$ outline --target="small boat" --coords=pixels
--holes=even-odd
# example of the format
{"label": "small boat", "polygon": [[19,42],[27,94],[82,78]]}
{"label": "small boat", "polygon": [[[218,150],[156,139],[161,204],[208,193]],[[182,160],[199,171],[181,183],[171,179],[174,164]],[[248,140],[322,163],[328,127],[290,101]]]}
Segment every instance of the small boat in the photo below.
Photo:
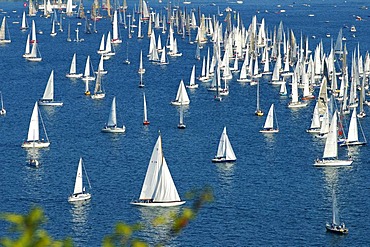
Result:
{"label": "small boat", "polygon": [[260,99],[259,92],[259,82],[257,82],[257,107],[255,113],[256,116],[263,116],[264,113],[263,112],[261,108],[260,107],[260,102],[259,97]]}
{"label": "small boat", "polygon": [[4,16],[3,19],[0,29],[0,44],[4,44],[11,43],[10,33],[9,32],[8,25],[6,23],[6,16]]}
{"label": "small boat", "polygon": [[183,80],[181,80],[179,85],[177,93],[176,98],[175,100],[171,102],[171,104],[176,106],[185,105],[189,105],[190,103],[190,101],[187,93],[186,90]]}
{"label": "small boat", "polygon": [[97,76],[94,92],[93,96],[92,94],[91,97],[93,99],[103,99],[105,97],[105,93],[102,86],[102,75],[99,73],[98,72]]}
{"label": "small boat", "polygon": [[143,68],[143,64],[142,53],[142,49],[140,52],[140,60],[138,73],[140,74],[144,74],[145,72],[145,68]]}
{"label": "small boat", "polygon": [[[72,202],[70,203],[84,201],[91,199],[91,194],[85,191],[85,187],[83,185],[83,178],[82,171],[83,163],[82,156],[79,161],[76,177],[74,189],[73,194],[68,197],[68,202]],[[87,179],[88,182],[90,186],[90,184],[86,171],[86,169],[84,169]]]}
{"label": "small boat", "polygon": [[44,92],[43,96],[40,100],[39,98],[38,104],[42,106],[62,106],[63,104],[63,102],[58,101],[54,101],[54,70],[52,70],[48,80],[47,85]]}
{"label": "small boat", "polygon": [[145,93],[143,93],[143,125],[148,125],[151,123],[148,121],[147,114],[147,106]]}
{"label": "small boat", "polygon": [[57,35],[57,33],[55,29],[55,22],[53,19],[52,24],[52,29],[50,35],[51,36],[53,37]]}
{"label": "small boat", "polygon": [[189,85],[186,85],[186,88],[193,89],[194,89],[198,88],[198,84],[195,83],[195,65],[193,65],[193,66],[190,78]]}
{"label": "small boat", "polygon": [[185,123],[184,125],[183,116],[184,113],[183,106],[180,106],[180,115],[179,124],[176,126],[180,129],[185,129],[186,127]]}
{"label": "small boat", "polygon": [[90,56],[87,56],[85,67],[84,74],[82,78],[82,80],[86,80],[87,81],[91,80],[95,80],[95,78],[91,72],[90,73],[92,66],[92,65],[90,61]]}
{"label": "small boat", "polygon": [[81,78],[83,74],[81,73],[76,73],[76,53],[74,53],[71,63],[70,68],[70,70],[68,74],[66,74],[67,79],[68,78]]}
{"label": "small boat", "polygon": [[28,133],[27,140],[22,143],[21,147],[24,148],[45,148],[50,146],[50,143],[47,135],[46,130],[41,117],[40,117],[46,139],[47,140],[41,139],[40,140],[39,131],[39,113],[38,102],[36,102],[34,106],[30,121]]}
{"label": "small boat", "polygon": [[353,24],[350,29],[351,32],[356,32],[357,31],[355,26]]}
{"label": "small boat", "polygon": [[21,27],[19,28],[23,31],[27,30],[29,28],[28,23],[26,18],[26,14],[24,10],[22,16],[22,18]]}
{"label": "small boat", "polygon": [[139,198],[138,200],[131,202],[132,205],[152,207],[165,207],[178,206],[184,204],[186,201],[181,200],[178,193],[169,169],[165,158],[163,154],[161,134],[159,132],[159,136],[153,149],[144,181]]}
{"label": "small boat", "polygon": [[[366,138],[360,123],[357,118],[356,109],[357,108],[354,108],[352,114],[349,126],[349,128],[348,132],[347,139],[345,139],[343,143],[340,144],[340,146],[357,146],[366,145],[367,143]],[[361,141],[359,140],[358,131],[358,125],[359,123],[361,128],[363,139],[365,140]]]}
{"label": "small boat", "polygon": [[338,157],[338,145],[337,138],[338,140],[337,122],[338,114],[336,110],[333,115],[326,141],[322,160],[318,159],[315,162],[314,166],[319,167],[338,167],[349,166],[354,162],[350,159],[344,160],[339,160]]}
{"label": "small boat", "polygon": [[[279,131],[278,123],[277,120],[276,115],[274,109],[274,105],[273,103],[270,107],[266,120],[262,131],[261,129],[259,132],[264,133],[278,133]],[[276,128],[274,128],[274,121],[275,119]]]}
{"label": "small boat", "polygon": [[100,131],[107,133],[123,133],[125,132],[125,128],[124,124],[122,127],[117,127],[116,107],[116,97],[113,97],[110,113],[108,119],[108,121],[104,128]]}
{"label": "small boat", "polygon": [[31,52],[29,55],[25,57],[27,61],[36,62],[41,62],[42,60],[42,58],[40,52],[38,48],[38,46],[37,42],[33,42]]}
{"label": "small boat", "polygon": [[1,103],[0,116],[2,116],[6,115],[6,110],[4,106],[2,93],[0,90],[0,99]]}
{"label": "small boat", "polygon": [[330,223],[326,223],[326,228],[328,232],[330,232],[338,234],[348,234],[348,227],[347,229],[344,223],[338,223],[340,222],[339,217],[339,211],[336,204],[336,198],[334,190],[333,190],[332,209],[332,222]]}
{"label": "small boat", "polygon": [[226,127],[224,127],[218,146],[217,154],[216,155],[212,160],[212,162],[216,163],[227,162],[232,162],[236,161],[236,157],[230,142],[226,131]]}

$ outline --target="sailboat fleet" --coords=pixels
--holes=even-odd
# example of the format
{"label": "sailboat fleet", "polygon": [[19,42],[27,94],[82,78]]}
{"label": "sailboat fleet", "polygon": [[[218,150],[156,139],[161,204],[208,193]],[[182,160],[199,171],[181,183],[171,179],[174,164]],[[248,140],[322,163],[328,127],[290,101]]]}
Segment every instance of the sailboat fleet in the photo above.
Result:
{"label": "sailboat fleet", "polygon": [[[194,89],[211,81],[216,84],[208,90],[216,92],[215,100],[222,101],[221,96],[229,95],[229,85],[239,72],[237,81],[241,84],[257,85],[256,99],[257,103],[255,114],[259,116],[263,115],[260,98],[266,92],[260,92],[260,84],[265,76],[271,77],[271,84],[280,86],[279,95],[288,96],[287,84],[291,84],[291,100],[287,108],[301,108],[310,105],[309,100],[315,99],[314,88],[319,86],[320,90],[312,116],[311,126],[306,132],[313,133],[322,133],[326,139],[322,159],[315,160],[314,167],[338,167],[351,166],[353,162],[352,158],[340,159],[338,150],[339,146],[365,145],[367,142],[358,118],[367,116],[363,107],[365,95],[365,82],[370,73],[370,57],[367,53],[364,62],[359,53],[354,52],[351,73],[349,78],[345,48],[331,51],[336,54],[341,54],[342,67],[339,72],[341,80],[340,86],[336,85],[337,75],[333,55],[324,56],[323,46],[319,44],[313,54],[303,44],[297,45],[293,31],[286,35],[284,29],[280,28],[269,38],[263,21],[257,25],[257,17],[253,17],[252,24],[249,30],[236,26],[233,35],[227,32],[223,35],[223,25],[201,15],[202,22],[197,25],[195,16],[182,27],[188,29],[189,39],[191,35],[190,27],[197,31],[196,43],[197,47],[197,60],[201,55],[201,50],[208,42],[213,44],[214,54],[210,55],[209,48],[207,57],[203,56],[201,74],[197,79],[196,73],[196,65],[192,66],[189,84],[185,85],[181,79],[176,96],[171,105],[180,106],[178,128],[184,129],[184,106],[190,105],[190,98],[185,88]],[[139,199],[132,202],[133,205],[154,207],[178,206],[186,203],[180,198],[162,150],[162,137],[160,133],[153,149]],[[21,146],[25,148],[44,148],[50,145],[44,126],[45,140],[39,136],[42,119],[38,105],[61,106],[64,102],[54,101],[54,69],[50,75],[43,96],[34,106],[28,130],[27,140]],[[114,10],[112,25],[112,39],[110,31],[102,35],[98,53],[100,57],[94,92],[91,96],[92,99],[103,99],[106,95],[102,82],[103,75],[107,72],[104,68],[104,61],[115,55],[114,45],[122,43],[119,26],[117,10]],[[173,24],[169,25],[168,43],[162,47],[160,35],[157,43],[152,26],[154,20],[147,23],[150,40],[149,61],[162,65],[170,65],[168,56],[181,58],[182,54],[177,50],[182,44],[180,39],[176,39]],[[235,162],[236,156],[224,126],[219,142],[216,155],[211,161],[216,163]],[[76,72],[76,54],[74,52],[67,78],[82,78],[85,82],[85,94],[90,96],[89,81],[95,79],[90,56],[87,56],[84,74]],[[31,32],[27,37],[24,57],[29,61],[38,62],[42,61],[36,34],[35,22],[33,19]],[[89,200],[92,196],[84,190],[82,175],[83,163],[80,157],[77,171],[74,191],[67,201],[72,202]],[[117,127],[116,104],[116,97],[113,98],[107,123],[100,131],[112,133],[125,133],[126,126]],[[275,104],[272,102],[261,133],[278,133],[279,128],[276,116]],[[338,126],[345,114],[350,112],[352,110],[347,138],[340,139],[338,135]],[[344,224],[339,224],[333,201],[333,222],[326,225],[328,231],[344,233],[348,232]],[[5,16],[0,27],[0,43],[11,43]],[[142,21],[146,21],[158,14],[140,13],[138,38],[141,39]],[[140,87],[144,87],[142,77],[146,70],[143,65],[143,53],[141,49],[139,61]],[[143,125],[149,125],[146,97],[143,92]],[[23,11],[21,30],[28,30],[28,24]],[[1,92],[1,116],[6,113]],[[51,36],[56,36],[55,23],[53,19]],[[80,43],[79,31],[77,27],[75,41]],[[357,89],[360,84],[360,76],[362,80],[360,98]],[[162,31],[166,33],[165,21],[162,21]],[[130,64],[127,47],[126,64]],[[129,33],[134,30],[133,25],[129,24]],[[329,109],[335,101],[340,105]],[[70,6],[67,14],[73,15]],[[359,130],[363,135],[359,140]],[[35,10],[30,9],[29,16]],[[358,116],[357,107],[361,108]],[[229,61],[233,59],[232,68]],[[274,66],[273,73],[269,70]],[[198,79],[202,84],[196,84]],[[220,85],[223,78],[224,85]],[[147,70],[152,69],[149,65]]]}

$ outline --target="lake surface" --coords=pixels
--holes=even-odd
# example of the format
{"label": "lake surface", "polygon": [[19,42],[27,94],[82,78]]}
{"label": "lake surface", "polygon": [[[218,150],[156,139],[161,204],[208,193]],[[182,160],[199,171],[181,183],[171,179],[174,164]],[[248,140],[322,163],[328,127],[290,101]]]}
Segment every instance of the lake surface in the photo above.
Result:
{"label": "lake surface", "polygon": [[[96,23],[98,34],[83,33],[83,20],[67,17],[62,22],[64,32],[60,32],[54,37],[50,36],[51,18],[27,17],[29,25],[35,19],[37,29],[44,32],[38,36],[39,48],[44,61],[37,63],[26,62],[22,57],[28,32],[19,31],[21,16],[25,9],[22,2],[2,2],[0,6],[7,17],[12,43],[0,46],[0,85],[7,113],[5,117],[0,117],[0,212],[26,213],[34,205],[40,205],[45,211],[48,221],[45,227],[55,239],[72,236],[76,246],[99,246],[104,236],[113,232],[116,221],[124,221],[130,223],[140,222],[148,227],[137,236],[153,244],[165,237],[166,227],[153,228],[150,223],[155,216],[182,209],[178,208],[162,209],[140,208],[130,205],[131,201],[138,198],[153,147],[161,130],[164,154],[179,194],[183,199],[187,191],[209,185],[214,189],[215,201],[201,209],[200,214],[181,234],[170,242],[169,246],[369,246],[370,240],[367,230],[370,206],[370,153],[367,146],[352,149],[353,167],[343,169],[318,169],[313,167],[314,159],[322,157],[324,141],[305,132],[310,123],[315,102],[311,101],[308,107],[297,110],[286,108],[290,98],[279,98],[279,88],[268,84],[269,77],[260,80],[260,102],[264,113],[274,102],[280,130],[276,135],[264,135],[258,132],[263,126],[266,117],[255,117],[256,101],[256,86],[236,82],[237,73],[229,83],[231,93],[220,102],[214,101],[212,93],[207,91],[208,83],[201,83],[197,90],[188,90],[190,105],[185,108],[184,119],[187,129],[178,129],[179,109],[169,104],[175,98],[180,79],[188,83],[192,66],[196,64],[196,75],[200,74],[202,62],[194,59],[196,46],[188,43],[188,39],[175,34],[182,57],[170,58],[167,66],[152,65],[147,59],[149,38],[137,39],[136,28],[132,39],[127,39],[128,30],[119,25],[123,43],[115,46],[116,56],[103,64],[108,73],[102,78],[107,97],[99,102],[84,95],[84,81],[66,79],[73,53],[77,52],[77,71],[83,73],[86,57],[90,55],[95,71],[99,61],[98,49],[102,35],[112,30],[110,20],[105,18]],[[205,1],[193,1],[186,9],[201,7],[202,14],[217,15],[217,5],[222,10],[229,6],[238,13],[246,27],[255,14],[259,23],[263,17],[270,32],[282,20],[285,30],[292,29],[299,41],[301,33],[309,37],[309,46],[312,51],[322,41],[326,55],[330,50],[331,39],[335,40],[340,27],[355,25],[357,30],[354,38],[348,28],[343,29],[350,55],[359,43],[362,56],[370,47],[370,35],[368,31],[369,9],[360,9],[367,1],[309,1],[309,6],[282,0],[280,7],[267,1],[245,1],[243,5],[232,2],[215,1],[216,7]],[[26,165],[29,153],[20,146],[26,137],[33,106],[43,93],[51,70],[55,70],[55,97],[65,102],[62,107],[40,107],[42,115],[51,144],[49,148],[37,151],[41,166],[36,170]],[[73,206],[66,200],[73,190],[78,160],[82,157],[91,182],[92,200],[81,206]],[[210,161],[216,153],[219,139],[225,125],[237,158],[234,164],[214,164]],[[332,220],[332,190],[336,193],[341,220],[350,228],[347,237],[326,233],[325,223]],[[100,133],[108,117],[113,96],[116,96],[118,125],[126,125],[126,134],[119,135]],[[140,49],[144,55],[144,88],[138,87],[140,77],[138,73]],[[84,42],[66,42],[69,22],[71,26],[71,39],[75,38],[75,30],[78,26]],[[143,106],[143,91],[147,97],[149,126],[142,126]],[[165,12],[166,3],[150,2],[154,10]],[[361,123],[365,133],[370,133],[369,118],[363,118]],[[7,234],[8,223],[0,222],[0,236]],[[164,45],[167,35],[155,29],[156,37],[160,34]],[[206,56],[209,43],[201,51],[201,57]],[[128,0],[129,11],[133,10],[135,2]],[[92,1],[86,1],[84,9],[90,9]],[[341,147],[339,154],[342,158],[347,152]],[[132,64],[127,65],[122,62],[128,57]],[[356,21],[356,16],[361,16],[364,21]],[[145,23],[143,33],[148,31]],[[192,30],[192,39],[197,34]],[[184,207],[192,205],[190,200]]]}

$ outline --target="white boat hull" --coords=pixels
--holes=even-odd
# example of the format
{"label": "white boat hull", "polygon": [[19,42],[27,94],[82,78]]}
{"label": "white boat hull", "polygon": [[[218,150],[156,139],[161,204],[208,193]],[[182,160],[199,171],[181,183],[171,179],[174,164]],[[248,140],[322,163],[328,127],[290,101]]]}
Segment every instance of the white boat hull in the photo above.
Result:
{"label": "white boat hull", "polygon": [[95,94],[91,95],[91,98],[94,99],[103,99],[105,97],[105,93],[101,93],[99,94]]}
{"label": "white boat hull", "polygon": [[149,202],[149,200],[147,201],[143,201],[131,202],[130,204],[138,206],[151,207],[170,207],[183,205],[186,201],[167,202]]}
{"label": "white boat hull", "polygon": [[288,107],[291,108],[298,108],[305,107],[309,104],[308,103],[304,102],[296,102],[292,103],[293,102],[289,103]]}
{"label": "white boat hull", "polygon": [[84,75],[82,74],[66,74],[66,77],[69,78],[80,78]]}
{"label": "white boat hull", "polygon": [[189,105],[189,102],[183,102],[173,101],[172,100],[171,105],[178,106],[184,105],[182,106],[186,105]]}
{"label": "white boat hull", "polygon": [[38,103],[39,106],[63,106],[63,102],[53,101],[47,101],[39,100]]}
{"label": "white boat hull", "polygon": [[32,147],[39,148],[46,148],[50,146],[50,142],[41,142],[43,141],[29,142],[25,141],[21,146],[23,148],[34,148]]}
{"label": "white boat hull", "polygon": [[316,160],[314,166],[319,167],[335,167],[352,166],[350,165],[354,162],[351,160],[340,160],[334,159],[336,160]]}
{"label": "white boat hull", "polygon": [[82,194],[72,195],[68,197],[68,202],[77,202],[89,200],[91,198],[91,194],[89,193],[86,193]]}
{"label": "white boat hull", "polygon": [[42,58],[32,57],[26,57],[27,61],[34,62],[41,62],[42,60]]}
{"label": "white boat hull", "polygon": [[125,131],[125,127],[123,126],[122,128],[116,127],[104,127],[101,131],[105,133],[124,133]]}

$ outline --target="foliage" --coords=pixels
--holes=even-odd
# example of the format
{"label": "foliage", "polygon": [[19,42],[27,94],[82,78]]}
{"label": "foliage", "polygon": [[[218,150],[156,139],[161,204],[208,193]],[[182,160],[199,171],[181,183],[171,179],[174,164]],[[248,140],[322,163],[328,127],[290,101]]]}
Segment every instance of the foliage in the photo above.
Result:
{"label": "foliage", "polygon": [[1,246],[10,247],[42,247],[46,246],[59,247],[68,247],[73,246],[72,240],[69,238],[59,241],[54,241],[50,235],[44,230],[40,228],[41,224],[45,223],[46,219],[43,212],[41,208],[36,207],[31,209],[29,213],[25,215],[14,214],[12,213],[6,213],[1,215],[2,219],[7,221],[12,224],[10,231],[14,233],[18,233],[19,237],[14,240],[8,237],[4,237],[0,239]]}
{"label": "foliage", "polygon": [[[73,247],[73,242],[71,238],[67,238],[63,240],[53,240],[51,236],[40,226],[47,221],[42,209],[37,207],[33,207],[28,214],[24,215],[9,213],[5,213],[1,215],[1,219],[11,223],[10,232],[18,236],[14,240],[9,237],[4,237],[0,239],[0,245],[6,247],[42,247],[46,246],[57,247]],[[156,244],[159,246],[165,246],[174,237],[181,233],[182,230],[188,225],[190,221],[194,219],[203,205],[213,201],[213,193],[211,188],[207,187],[200,190],[195,190],[186,194],[187,200],[195,200],[190,208],[184,208],[176,214],[172,214],[168,216],[162,215],[154,219],[153,226],[157,226],[165,224],[170,224],[170,227],[166,237],[163,242]],[[130,225],[119,221],[116,225],[113,233],[103,238],[102,246],[105,247],[126,246],[141,247],[149,246],[149,244],[141,240],[134,237],[135,233],[142,230],[143,226],[139,224],[134,224]]]}

